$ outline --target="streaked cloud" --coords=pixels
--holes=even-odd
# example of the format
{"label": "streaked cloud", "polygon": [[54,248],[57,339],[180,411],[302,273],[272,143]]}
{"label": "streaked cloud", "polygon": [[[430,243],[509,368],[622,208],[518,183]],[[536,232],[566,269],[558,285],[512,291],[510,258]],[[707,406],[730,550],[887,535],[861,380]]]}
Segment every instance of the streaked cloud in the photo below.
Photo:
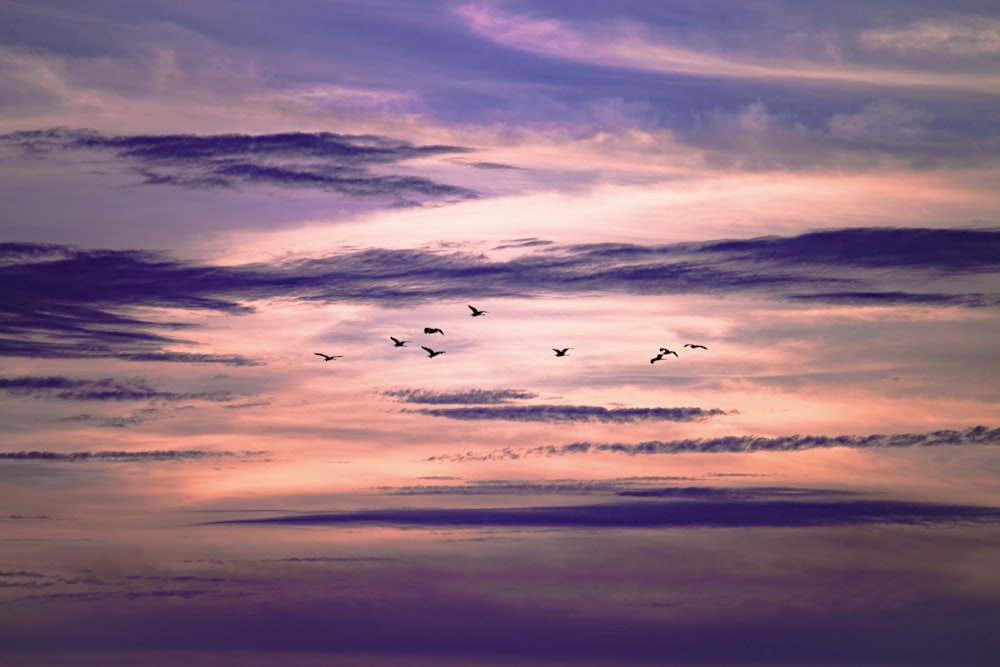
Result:
{"label": "streaked cloud", "polygon": [[647,477],[623,478],[600,480],[556,480],[550,481],[508,480],[487,480],[456,484],[426,484],[396,487],[377,487],[379,492],[389,495],[468,495],[472,496],[515,495],[582,495],[616,493],[620,494],[667,481],[687,481],[694,478],[679,476],[649,476]]}
{"label": "streaked cloud", "polygon": [[0,460],[9,461],[38,461],[58,463],[67,462],[71,463],[96,461],[103,462],[155,462],[196,460],[222,458],[258,457],[268,454],[262,451],[245,451],[241,452],[221,450],[166,450],[124,451],[100,450],[98,451],[82,451],[65,453],[49,451],[28,451],[0,452]]}
{"label": "streaked cloud", "polygon": [[471,190],[412,175],[375,173],[374,169],[413,159],[468,152],[467,148],[455,146],[419,146],[385,137],[302,132],[257,135],[110,135],[88,130],[52,129],[16,132],[0,136],[0,144],[18,148],[38,157],[71,152],[107,154],[131,167],[146,185],[167,185],[198,189],[227,188],[258,185],[286,188],[310,188],[330,191],[350,197],[379,197],[402,202],[422,199],[467,198],[475,196]]}
{"label": "streaked cloud", "polygon": [[[456,12],[474,32],[484,38],[508,47],[551,58],[595,65],[691,76],[768,80],[804,80],[858,83],[893,87],[916,86],[1000,90],[1000,79],[995,72],[968,70],[960,74],[939,72],[896,66],[863,57],[857,52],[853,62],[843,60],[852,36],[848,33],[839,37],[827,33],[827,54],[818,54],[778,32],[771,34],[772,41],[782,42],[783,47],[743,52],[712,46],[686,44],[679,33],[672,40],[654,32],[649,25],[622,17],[590,23],[534,14],[508,12],[486,3],[461,5]],[[996,37],[988,26],[976,25],[976,16],[952,20],[950,29],[929,30],[930,21],[905,29],[896,28],[874,29],[863,34],[868,44],[893,47],[912,34],[923,50],[936,43],[946,45],[965,39],[988,51],[995,49]],[[746,11],[743,16],[751,23],[761,19]]]}
{"label": "streaked cloud", "polygon": [[871,48],[913,53],[924,53],[938,57],[942,55],[963,57],[978,56],[995,56],[1000,54],[1000,19],[984,15],[968,15],[915,21],[907,25],[896,27],[866,30],[860,36],[862,43]]}
{"label": "streaked cloud", "polygon": [[17,376],[15,377],[0,377],[0,393],[6,393],[12,396],[53,399],[68,401],[135,401],[146,400],[171,401],[193,400],[219,402],[228,402],[234,400],[235,395],[227,391],[195,392],[175,392],[160,390],[153,387],[143,378],[101,378],[97,379],[73,378],[62,376]]}
{"label": "streaked cloud", "polygon": [[213,522],[217,524],[256,524],[296,526],[323,525],[381,524],[406,526],[547,527],[626,528],[679,527],[804,527],[862,525],[1000,524],[1000,509],[993,507],[967,506],[884,500],[805,501],[787,500],[757,500],[745,502],[722,500],[699,501],[685,500],[542,507],[456,509],[428,508],[372,510],[331,514],[313,513]]}
{"label": "streaked cloud", "polygon": [[556,294],[745,294],[779,300],[832,304],[853,303],[991,308],[1000,305],[1000,293],[992,287],[1000,270],[1000,232],[989,229],[956,229],[856,228],[807,233],[797,236],[658,245],[612,244],[527,246],[525,254],[505,259],[455,251],[366,249],[274,264],[216,265],[173,259],[164,254],[146,251],[86,250],[67,246],[15,243],[0,244],[0,276],[5,288],[0,294],[0,355],[59,358],[73,357],[252,365],[259,362],[241,355],[176,351],[173,345],[193,342],[176,336],[177,331],[197,332],[188,321],[157,322],[128,315],[129,308],[171,308],[239,315],[251,312],[255,301],[276,296],[305,302],[416,303],[442,298],[493,297],[528,297]]}
{"label": "streaked cloud", "polygon": [[474,389],[444,392],[419,389],[386,390],[383,395],[397,398],[400,402],[423,404],[492,404],[505,403],[515,400],[536,398],[537,394],[523,390],[511,389]]}
{"label": "streaked cloud", "polygon": [[944,430],[915,434],[875,434],[864,436],[803,436],[797,435],[769,438],[749,436],[732,436],[716,438],[642,442],[633,444],[579,442],[559,446],[545,445],[520,449],[510,448],[458,454],[446,454],[429,457],[427,461],[483,461],[524,458],[536,456],[557,456],[606,452],[619,453],[632,456],[639,455],[697,453],[740,453],[760,451],[798,451],[819,448],[843,447],[856,449],[976,445],[991,446],[1000,445],[1000,429],[977,426],[960,431]]}
{"label": "streaked cloud", "polygon": [[492,420],[557,423],[574,422],[596,422],[620,424],[653,421],[672,421],[681,422],[694,421],[725,414],[726,411],[716,408],[707,409],[698,407],[610,408],[599,406],[567,405],[517,405],[515,406],[439,408],[418,409],[406,411],[430,416],[467,421]]}

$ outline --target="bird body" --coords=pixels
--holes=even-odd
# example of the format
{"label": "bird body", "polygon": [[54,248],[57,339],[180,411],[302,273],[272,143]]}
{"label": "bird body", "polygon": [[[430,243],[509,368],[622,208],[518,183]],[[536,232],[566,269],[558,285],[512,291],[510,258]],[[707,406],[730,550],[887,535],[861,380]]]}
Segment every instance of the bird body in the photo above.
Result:
{"label": "bird body", "polygon": [[560,357],[567,356],[568,349],[569,350],[574,348],[569,347],[571,348],[567,348],[559,349],[553,348],[551,349],[555,352],[555,356]]}
{"label": "bird body", "polygon": [[445,354],[445,351],[435,351],[430,348],[425,346],[421,346],[423,350],[425,350],[428,354],[429,358],[432,358],[441,354]]}
{"label": "bird body", "polygon": [[662,358],[665,355],[672,354],[675,356],[680,356],[674,351],[672,351],[666,348],[660,348],[660,353],[662,354],[658,355]]}
{"label": "bird body", "polygon": [[315,355],[323,357],[325,361],[335,360],[340,358],[344,355],[328,355],[321,353],[315,353]]}
{"label": "bird body", "polygon": [[426,327],[423,330],[425,334],[430,334],[439,333],[443,335],[444,335],[444,331],[438,328]]}
{"label": "bird body", "polygon": [[472,305],[468,305],[471,311],[471,316],[476,317],[481,316],[487,313],[488,311],[478,309]]}
{"label": "bird body", "polygon": [[402,347],[406,345],[406,343],[411,342],[409,341],[401,340],[396,338],[392,336],[390,336],[390,338],[393,342],[395,347]]}
{"label": "bird body", "polygon": [[662,353],[657,355],[650,360],[651,365],[652,364],[658,361],[663,360],[663,355]]}

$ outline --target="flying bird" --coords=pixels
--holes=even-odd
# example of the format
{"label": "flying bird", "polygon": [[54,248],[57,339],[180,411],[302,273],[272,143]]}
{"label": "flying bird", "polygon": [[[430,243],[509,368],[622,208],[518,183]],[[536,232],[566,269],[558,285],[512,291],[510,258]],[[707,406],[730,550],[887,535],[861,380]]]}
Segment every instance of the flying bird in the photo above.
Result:
{"label": "flying bird", "polygon": [[707,350],[708,349],[706,346],[698,344],[684,344],[684,347],[686,347],[694,349],[703,349]]}
{"label": "flying bird", "polygon": [[567,356],[568,349],[569,350],[574,348],[569,347],[567,348],[560,349],[552,348],[555,353],[555,356],[560,357]]}
{"label": "flying bird", "polygon": [[481,316],[487,313],[488,311],[478,309],[471,305],[467,305],[471,310],[471,316],[476,317]]}
{"label": "flying bird", "polygon": [[398,339],[392,336],[390,336],[390,338],[393,342],[395,347],[402,347],[406,345],[406,343],[410,342],[412,341],[406,341]]}
{"label": "flying bird", "polygon": [[438,328],[426,327],[423,330],[425,334],[430,334],[439,333],[443,335],[444,335],[444,331]]}
{"label": "flying bird", "polygon": [[427,352],[430,359],[438,355],[446,353],[443,351],[435,351],[430,348],[425,346],[421,346],[423,350]]}
{"label": "flying bird", "polygon": [[675,356],[680,356],[674,351],[672,351],[666,348],[660,348],[660,353],[662,354],[658,355],[662,358],[665,355],[672,354]]}
{"label": "flying bird", "polygon": [[335,360],[343,357],[343,355],[328,355],[321,353],[315,353],[315,355],[323,357],[325,361]]}

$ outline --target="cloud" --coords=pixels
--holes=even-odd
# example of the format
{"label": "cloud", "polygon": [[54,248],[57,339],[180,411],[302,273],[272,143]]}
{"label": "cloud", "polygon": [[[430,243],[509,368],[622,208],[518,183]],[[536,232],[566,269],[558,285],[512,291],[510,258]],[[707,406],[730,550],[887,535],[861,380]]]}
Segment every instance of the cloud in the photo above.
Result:
{"label": "cloud", "polygon": [[675,421],[679,422],[694,421],[727,413],[723,410],[715,408],[707,409],[697,407],[653,408],[615,408],[609,409],[601,406],[547,405],[519,405],[515,406],[443,408],[408,410],[404,412],[418,413],[430,416],[461,420],[503,420],[507,421],[556,423],[573,422],[631,423],[647,421]]}
{"label": "cloud", "polygon": [[905,26],[867,30],[860,35],[861,42],[870,48],[908,53],[922,53],[939,58],[943,55],[966,58],[976,56],[1000,56],[1000,19],[984,15],[971,15],[915,21]]}
{"label": "cloud", "polygon": [[797,435],[769,438],[750,436],[732,436],[716,438],[642,442],[634,444],[581,442],[558,446],[546,445],[519,449],[507,448],[457,454],[446,454],[429,457],[427,461],[477,461],[511,459],[538,456],[557,456],[606,452],[626,454],[631,456],[640,455],[689,453],[741,453],[759,451],[797,451],[818,448],[842,447],[860,449],[873,448],[922,447],[972,445],[1000,446],[1000,428],[990,429],[984,426],[975,426],[962,431],[942,430],[918,434],[875,434],[864,436],[805,436]]}
{"label": "cloud", "polygon": [[[690,43],[682,22],[652,26],[616,15],[589,22],[577,21],[508,12],[484,4],[465,4],[455,11],[477,35],[499,44],[547,58],[600,66],[686,76],[786,82],[804,81],[858,83],[890,87],[925,86],[997,91],[1000,87],[1000,78],[989,68],[964,67],[947,72],[896,63],[886,63],[857,52],[855,61],[845,61],[845,53],[839,46],[848,44],[856,38],[846,30],[839,34],[829,29],[818,41],[827,43],[826,53],[816,51],[816,43],[802,44],[800,31],[781,23],[784,30],[775,30],[773,12],[741,11],[735,21],[750,35],[756,35],[755,45],[735,34],[730,41],[724,32],[713,36],[715,40]],[[903,30],[897,28],[873,29],[862,34],[862,41],[870,47],[898,49],[912,38],[919,49],[952,54],[991,54],[997,47],[997,37],[991,27],[996,20],[979,21],[979,17],[960,17],[937,30],[929,20]],[[770,45],[765,53],[759,49],[763,43]],[[726,14],[733,14],[733,7],[725,6]],[[962,42],[972,42],[963,53]]]}
{"label": "cloud", "polygon": [[615,493],[626,495],[626,491],[654,482],[671,481],[686,481],[694,478],[677,476],[669,477],[659,476],[655,477],[622,478],[603,480],[558,480],[543,482],[530,481],[490,480],[476,481],[465,484],[418,485],[397,487],[379,487],[375,489],[387,495],[463,495],[480,496],[503,495],[538,495],[542,494],[573,495],[586,495],[598,493]]}
{"label": "cloud", "polygon": [[748,502],[724,500],[685,500],[681,501],[652,501],[586,505],[504,508],[411,508],[286,515],[275,517],[221,521],[210,524],[327,525],[381,524],[402,526],[467,527],[571,527],[606,528],[697,527],[800,527],[897,524],[914,525],[966,523],[987,524],[1000,523],[1000,509],[992,507],[949,505],[885,500],[815,501],[780,500],[756,500]]}
{"label": "cloud", "polygon": [[538,396],[534,393],[521,390],[509,389],[472,389],[463,391],[441,392],[417,389],[387,390],[382,395],[394,397],[405,403],[430,404],[492,404],[505,403],[517,399],[530,399]]}
{"label": "cloud", "polygon": [[191,343],[175,332],[196,330],[184,321],[154,322],[127,314],[134,308],[166,308],[240,315],[252,312],[252,302],[277,296],[311,302],[409,303],[470,296],[523,298],[555,294],[744,294],[780,300],[819,303],[858,303],[977,307],[1000,306],[1000,293],[981,291],[1000,270],[1000,231],[989,229],[853,228],[808,233],[792,237],[771,237],[662,245],[613,244],[539,245],[533,240],[519,256],[499,260],[480,254],[420,249],[363,249],[275,264],[216,265],[178,260],[161,253],[136,250],[91,250],[48,244],[0,243],[0,355],[55,358],[110,357],[130,360],[253,365],[257,361],[238,355],[174,351],[173,345]]}
{"label": "cloud", "polygon": [[204,189],[262,185],[284,188],[309,188],[335,192],[348,197],[379,197],[402,201],[413,199],[468,198],[476,196],[471,190],[415,176],[377,173],[372,170],[412,159],[467,152],[468,148],[441,145],[417,146],[404,141],[370,135],[343,135],[331,133],[294,133],[251,135],[107,135],[92,130],[56,129],[15,132],[0,136],[0,142],[40,156],[79,151],[109,153],[142,176],[144,184]]}
{"label": "cloud", "polygon": [[162,417],[162,410],[158,407],[153,406],[145,408],[137,409],[124,416],[119,415],[113,416],[89,414],[80,414],[57,419],[56,422],[92,422],[104,427],[121,428],[136,425]]}
{"label": "cloud", "polygon": [[61,376],[19,376],[17,377],[0,377],[0,392],[21,397],[55,399],[69,401],[117,401],[156,400],[174,402],[184,400],[197,400],[217,402],[230,402],[236,397],[230,392],[223,391],[201,392],[174,392],[158,390],[152,387],[142,378],[118,379],[111,378],[91,379],[80,379]]}
{"label": "cloud", "polygon": [[46,451],[32,451],[0,452],[0,461],[86,462],[151,462],[197,460],[214,458],[255,457],[268,454],[263,451],[245,451],[239,452],[220,450],[158,450],[136,451],[84,451],[65,453]]}
{"label": "cloud", "polygon": [[799,265],[810,262],[832,266],[905,269],[912,268],[950,273],[984,271],[1000,271],[1000,232],[995,230],[884,228],[851,228],[836,230],[811,232],[794,237],[769,237],[754,239],[710,242],[703,245],[698,252],[726,254],[737,260],[768,261]]}

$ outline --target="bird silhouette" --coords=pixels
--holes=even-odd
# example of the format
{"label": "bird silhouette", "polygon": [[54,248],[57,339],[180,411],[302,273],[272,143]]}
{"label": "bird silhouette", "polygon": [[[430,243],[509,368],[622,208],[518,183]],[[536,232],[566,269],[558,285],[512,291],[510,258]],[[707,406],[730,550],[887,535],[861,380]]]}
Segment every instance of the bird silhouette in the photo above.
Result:
{"label": "bird silhouette", "polygon": [[568,349],[569,350],[574,348],[569,347],[571,348],[566,348],[560,349],[552,348],[555,353],[555,356],[560,357],[567,356]]}
{"label": "bird silhouette", "polygon": [[672,354],[675,356],[680,356],[674,351],[672,351],[666,348],[660,348],[660,353],[662,354],[658,355],[661,357],[665,355]]}
{"label": "bird silhouette", "polygon": [[707,350],[708,349],[706,346],[698,344],[684,344],[684,347],[695,349],[703,349]]}
{"label": "bird silhouette", "polygon": [[406,343],[411,342],[398,339],[392,336],[390,336],[390,338],[393,342],[395,347],[402,347],[406,345]]}
{"label": "bird silhouette", "polygon": [[421,346],[423,350],[427,352],[430,359],[438,355],[446,353],[443,351],[435,351],[430,348],[425,346]]}
{"label": "bird silhouette", "polygon": [[328,355],[321,353],[315,353],[315,355],[323,357],[325,361],[335,360],[340,358],[344,355]]}
{"label": "bird silhouette", "polygon": [[426,327],[423,330],[425,334],[430,334],[439,333],[443,335],[444,335],[444,331],[438,328]]}
{"label": "bird silhouette", "polygon": [[487,313],[488,311],[478,309],[471,305],[467,305],[471,310],[471,316],[476,317],[481,316]]}
{"label": "bird silhouette", "polygon": [[650,359],[650,363],[652,364],[658,361],[663,360],[663,354],[661,353]]}

